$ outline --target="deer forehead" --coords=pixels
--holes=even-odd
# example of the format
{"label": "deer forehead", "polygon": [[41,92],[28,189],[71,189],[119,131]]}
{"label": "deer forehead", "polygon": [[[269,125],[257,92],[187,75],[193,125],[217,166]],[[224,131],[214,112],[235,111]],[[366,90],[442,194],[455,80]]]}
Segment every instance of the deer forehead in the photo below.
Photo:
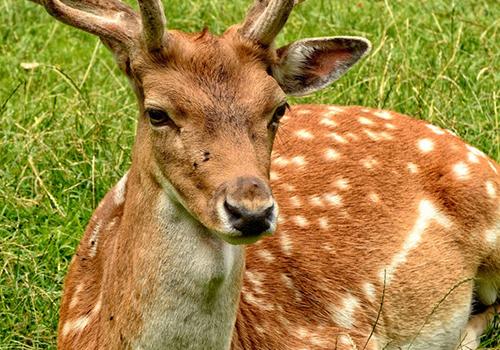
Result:
{"label": "deer forehead", "polygon": [[144,92],[145,102],[161,107],[165,104],[169,107],[182,111],[189,112],[189,108],[206,114],[207,107],[211,110],[233,109],[237,108],[236,113],[245,108],[250,112],[255,109],[266,110],[273,109],[285,96],[276,81],[265,72],[267,68],[273,61],[272,50],[264,50],[246,42],[237,36],[225,35],[218,37],[207,32],[189,35],[173,31],[172,35],[177,37],[160,58],[147,55],[139,57],[133,63],[133,70],[139,81]]}

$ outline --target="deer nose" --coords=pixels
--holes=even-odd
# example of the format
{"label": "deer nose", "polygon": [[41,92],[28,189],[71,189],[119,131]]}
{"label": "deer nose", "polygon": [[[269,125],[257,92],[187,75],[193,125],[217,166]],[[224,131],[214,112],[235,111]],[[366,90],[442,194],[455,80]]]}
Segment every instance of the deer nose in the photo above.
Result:
{"label": "deer nose", "polygon": [[271,231],[271,228],[275,226],[276,214],[275,204],[269,186],[263,181],[255,177],[240,177],[227,184],[223,206],[226,216],[228,222],[233,228],[242,233],[243,236],[256,236]]}
{"label": "deer nose", "polygon": [[270,230],[272,224],[274,219],[274,203],[269,206],[255,210],[249,210],[243,207],[230,204],[227,200],[225,200],[224,207],[229,217],[229,221],[234,228],[239,231],[245,236],[256,236],[261,234]]}

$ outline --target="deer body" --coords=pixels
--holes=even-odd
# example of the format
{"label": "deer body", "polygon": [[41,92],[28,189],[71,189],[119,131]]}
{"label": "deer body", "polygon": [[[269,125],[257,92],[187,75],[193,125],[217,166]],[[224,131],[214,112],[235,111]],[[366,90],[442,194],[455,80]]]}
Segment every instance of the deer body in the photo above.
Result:
{"label": "deer body", "polygon": [[[58,344],[60,349],[436,349],[477,348],[479,336],[494,312],[500,281],[499,202],[500,182],[498,164],[446,131],[392,112],[354,107],[322,106],[287,106],[286,95],[303,95],[319,90],[337,79],[370,50],[370,42],[359,37],[334,37],[303,39],[276,50],[272,43],[298,0],[256,0],[243,23],[228,29],[221,37],[205,32],[193,34],[165,30],[166,20],[159,0],[140,0],[139,14],[118,0],[89,0],[66,3],[60,0],[34,0],[62,21],[98,36],[112,52],[136,91],[140,112],[131,168],[126,176],[107,194],[93,216],[69,269],[62,301]],[[473,298],[490,307],[479,315],[471,315]]]}
{"label": "deer body", "polygon": [[[469,318],[475,276],[494,272],[498,265],[499,247],[493,237],[498,234],[498,200],[489,187],[499,188],[498,165],[445,130],[391,112],[352,107],[306,105],[294,107],[283,123],[275,148],[271,173],[273,192],[280,206],[280,226],[274,236],[247,247],[246,272],[243,272],[243,249],[213,237],[180,206],[158,189],[135,194],[134,170],[107,195],[95,213],[70,271],[61,313],[60,339],[96,347],[169,348],[228,348],[237,309],[233,349],[332,349],[362,348],[368,340],[369,349],[410,347],[414,349],[453,349],[461,342]],[[121,238],[119,226],[126,225],[122,218],[128,218],[138,234]],[[115,246],[131,245],[115,255],[102,254]],[[115,308],[103,308],[106,298],[112,298]],[[139,212],[136,200],[151,204]],[[464,163],[468,173],[458,172],[456,165]],[[116,303],[121,290],[127,290],[122,303]],[[90,320],[82,327],[74,321],[82,318]],[[90,285],[96,286],[94,292],[81,290]],[[367,340],[379,315],[375,333]],[[127,266],[133,270],[109,272]],[[365,213],[373,213],[368,223]],[[422,140],[428,140],[427,148],[422,146]],[[241,299],[238,303],[243,275]],[[482,265],[489,260],[489,269]]]}
{"label": "deer body", "polygon": [[[497,192],[500,185],[497,164],[447,131],[393,112],[354,107],[305,105],[294,107],[292,115],[285,117],[275,143],[271,173],[273,192],[280,207],[280,224],[275,236],[247,247],[246,269],[234,341],[234,348],[277,349],[345,349],[363,349],[366,343],[368,349],[455,349],[463,340],[470,313],[475,279],[490,273],[499,274],[500,245],[496,238],[500,233],[500,208]],[[476,283],[476,292],[480,295],[489,288]],[[367,340],[376,322],[375,333]],[[477,346],[467,342],[469,348]]]}

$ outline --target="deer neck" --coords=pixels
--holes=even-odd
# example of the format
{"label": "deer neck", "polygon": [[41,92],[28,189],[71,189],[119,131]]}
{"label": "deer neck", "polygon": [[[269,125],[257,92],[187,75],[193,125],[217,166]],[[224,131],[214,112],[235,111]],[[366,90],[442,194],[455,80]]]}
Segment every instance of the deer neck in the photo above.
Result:
{"label": "deer neck", "polygon": [[138,338],[132,342],[132,348],[149,349],[165,348],[174,349],[225,349],[229,348],[235,322],[244,266],[244,247],[227,244],[210,232],[190,215],[172,196],[171,189],[158,184],[152,177],[141,173],[132,167],[128,180],[123,219],[121,227],[127,228],[131,248],[128,258],[133,267],[132,289],[139,297],[141,330]]}

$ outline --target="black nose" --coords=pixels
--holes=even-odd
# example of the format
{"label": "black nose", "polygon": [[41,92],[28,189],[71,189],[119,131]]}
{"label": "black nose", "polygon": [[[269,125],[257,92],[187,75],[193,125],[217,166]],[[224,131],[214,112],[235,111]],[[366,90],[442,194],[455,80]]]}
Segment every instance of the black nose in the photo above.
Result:
{"label": "black nose", "polygon": [[224,202],[224,207],[228,215],[231,225],[245,236],[257,236],[269,230],[273,219],[274,204],[261,210],[253,211],[234,205],[229,204],[226,199]]}

